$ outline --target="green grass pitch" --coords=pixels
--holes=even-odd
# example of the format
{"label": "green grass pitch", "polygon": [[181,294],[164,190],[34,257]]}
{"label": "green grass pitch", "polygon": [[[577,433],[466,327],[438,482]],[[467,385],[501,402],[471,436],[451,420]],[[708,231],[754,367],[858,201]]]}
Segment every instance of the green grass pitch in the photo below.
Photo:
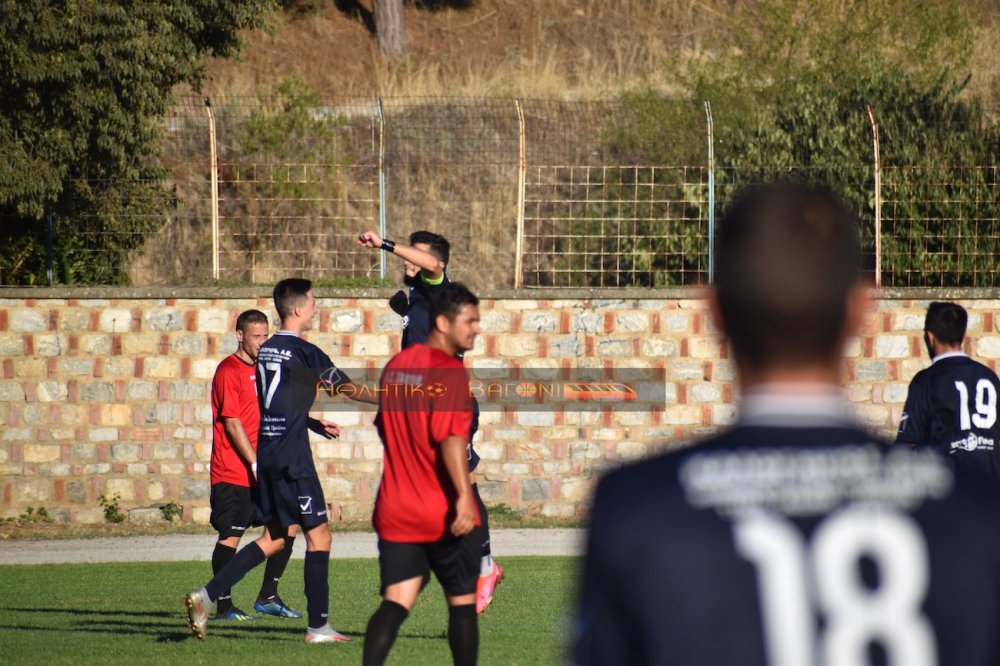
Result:
{"label": "green grass pitch", "polygon": [[[212,576],[209,562],[130,563],[0,566],[0,652],[5,663],[78,664],[278,664],[360,664],[365,625],[379,603],[377,562],[372,559],[333,559],[330,566],[331,625],[354,638],[351,643],[308,645],[303,642],[307,619],[289,620],[267,617],[251,623],[210,622],[206,641],[197,641],[186,627],[182,596]],[[493,606],[480,618],[480,664],[555,664],[563,662],[578,559],[569,557],[502,557],[507,576],[495,594]],[[447,610],[440,586],[432,580],[403,626],[388,663],[411,666],[451,663],[446,636]],[[306,604],[302,587],[302,560],[291,561],[279,589],[287,604],[304,613]],[[233,591],[236,604],[250,613],[263,572],[263,565],[250,573]]]}

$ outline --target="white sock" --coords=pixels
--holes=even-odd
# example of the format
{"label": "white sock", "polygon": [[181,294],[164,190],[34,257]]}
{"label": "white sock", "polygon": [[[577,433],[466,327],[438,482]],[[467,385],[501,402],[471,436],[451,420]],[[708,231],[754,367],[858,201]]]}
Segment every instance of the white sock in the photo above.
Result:
{"label": "white sock", "polygon": [[492,571],[493,565],[493,561],[491,555],[484,555],[481,559],[481,569],[480,576],[484,576],[489,575]]}

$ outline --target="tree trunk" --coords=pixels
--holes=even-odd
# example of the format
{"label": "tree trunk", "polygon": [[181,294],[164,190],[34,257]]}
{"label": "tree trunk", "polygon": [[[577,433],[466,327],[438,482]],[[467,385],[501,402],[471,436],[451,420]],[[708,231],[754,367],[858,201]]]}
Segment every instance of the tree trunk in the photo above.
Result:
{"label": "tree trunk", "polygon": [[409,46],[405,28],[403,12],[403,0],[373,0],[374,14],[374,19],[379,46],[384,57],[389,60],[395,60],[403,57],[407,54]]}

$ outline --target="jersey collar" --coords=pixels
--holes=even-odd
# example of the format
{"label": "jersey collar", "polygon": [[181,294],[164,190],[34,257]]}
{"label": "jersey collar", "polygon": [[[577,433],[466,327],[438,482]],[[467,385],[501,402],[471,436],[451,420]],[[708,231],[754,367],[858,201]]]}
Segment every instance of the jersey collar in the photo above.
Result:
{"label": "jersey collar", "polygon": [[297,338],[301,336],[293,331],[284,330],[280,330],[275,333],[276,336],[281,335],[293,337]]}
{"label": "jersey collar", "polygon": [[857,417],[841,390],[835,386],[812,384],[769,384],[753,387],[744,394],[736,425],[793,427],[812,426],[858,426]]}
{"label": "jersey collar", "polygon": [[962,357],[968,357],[965,353],[961,351],[951,351],[940,354],[933,359],[931,363],[936,363],[941,360],[949,358]]}

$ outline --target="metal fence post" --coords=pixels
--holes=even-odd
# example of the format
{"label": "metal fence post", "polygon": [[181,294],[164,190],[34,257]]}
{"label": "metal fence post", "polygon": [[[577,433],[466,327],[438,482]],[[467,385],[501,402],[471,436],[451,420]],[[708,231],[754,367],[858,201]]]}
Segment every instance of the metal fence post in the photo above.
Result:
{"label": "metal fence post", "polygon": [[881,180],[880,155],[878,133],[878,126],[871,105],[865,105],[872,129],[874,164],[874,184],[875,228],[874,232],[875,250],[875,287],[881,287],[881,276]]}
{"label": "metal fence post", "polygon": [[707,99],[704,104],[707,126],[708,183],[708,280],[710,284],[714,281],[714,246],[715,224],[715,177],[714,170],[715,166],[714,149],[714,125],[710,103]]}
{"label": "metal fence post", "polygon": [[216,143],[216,131],[214,115],[209,98],[205,97],[205,107],[208,118],[209,132],[210,167],[211,193],[212,250],[212,272],[213,280],[218,281],[220,277],[220,250],[219,227],[219,193],[218,170]]}
{"label": "metal fence post", "polygon": [[[377,100],[377,108],[379,123],[378,146],[378,177],[379,199],[379,234],[384,239],[386,235],[386,189],[384,162],[384,127],[385,123],[381,96]],[[386,276],[386,258],[384,252],[379,252],[380,264],[380,279],[384,280]]]}
{"label": "metal fence post", "polygon": [[53,265],[54,261],[53,238],[53,227],[52,214],[50,211],[47,216],[46,254],[47,258],[47,280],[49,287],[53,286]]}
{"label": "metal fence post", "polygon": [[515,100],[518,123],[519,151],[517,188],[517,202],[515,264],[513,286],[520,289],[523,285],[523,248],[525,199],[526,161],[526,140],[524,116],[522,106],[519,100]]}

